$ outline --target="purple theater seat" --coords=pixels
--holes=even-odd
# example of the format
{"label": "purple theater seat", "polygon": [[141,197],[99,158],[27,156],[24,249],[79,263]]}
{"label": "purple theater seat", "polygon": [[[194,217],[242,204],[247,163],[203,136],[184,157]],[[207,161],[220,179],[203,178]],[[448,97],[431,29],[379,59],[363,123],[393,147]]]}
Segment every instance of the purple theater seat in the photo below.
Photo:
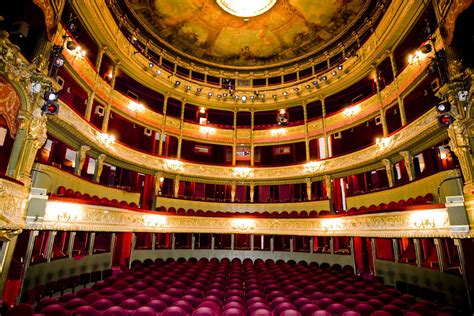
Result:
{"label": "purple theater seat", "polygon": [[381,310],[387,312],[392,315],[395,316],[403,316],[403,310],[396,306],[391,304],[387,304],[382,307]]}
{"label": "purple theater seat", "polygon": [[191,314],[193,310],[193,307],[188,301],[184,300],[177,300],[171,305],[179,307],[185,311],[186,313]]}
{"label": "purple theater seat", "polygon": [[219,316],[219,312],[217,310],[217,313],[214,309],[207,307],[198,307],[197,309],[193,311],[192,316]]}
{"label": "purple theater seat", "polygon": [[96,283],[91,287],[94,291],[99,291],[103,289],[108,287],[110,285],[104,281],[100,281]]}
{"label": "purple theater seat", "polygon": [[384,303],[385,304],[389,304],[393,299],[393,297],[385,293],[381,293],[383,294],[379,294],[376,298],[378,298],[376,299]]}
{"label": "purple theater seat", "polygon": [[181,308],[177,306],[173,306],[165,309],[161,315],[162,316],[187,316],[188,314]]}
{"label": "purple theater seat", "polygon": [[[40,313],[45,315],[46,316],[66,316],[67,314],[67,312],[62,305],[56,304],[52,304],[54,305],[50,305],[42,309]],[[12,315],[19,316],[16,314],[12,314]]]}
{"label": "purple theater seat", "polygon": [[143,306],[147,304],[151,299],[148,295],[144,294],[139,294],[136,296],[132,298],[137,301]]}
{"label": "purple theater seat", "polygon": [[225,310],[224,309],[222,313],[221,312],[221,316],[245,316],[245,312],[241,309],[237,308],[229,308]]}
{"label": "purple theater seat", "polygon": [[101,299],[96,301],[90,306],[99,311],[104,311],[113,306],[114,306],[113,302],[107,299]]}
{"label": "purple theater seat", "polygon": [[73,311],[72,316],[97,316],[99,315],[97,311],[93,307],[89,306],[83,306],[78,308]]}
{"label": "purple theater seat", "polygon": [[124,300],[119,306],[124,309],[128,311],[132,311],[137,309],[142,306],[141,305],[137,300],[129,298],[129,299]]}
{"label": "purple theater seat", "polygon": [[92,293],[95,293],[93,292],[95,291],[90,288],[83,288],[81,289],[76,293],[77,297],[82,298],[83,298],[88,295]]}
{"label": "purple theater seat", "polygon": [[147,288],[148,286],[149,285],[145,282],[143,281],[139,281],[133,284],[133,288],[137,290],[143,290]]}
{"label": "purple theater seat", "polygon": [[128,288],[129,288],[129,284],[126,282],[122,280],[118,280],[112,284],[112,287],[118,290],[122,291]]}
{"label": "purple theater seat", "polygon": [[251,312],[250,316],[272,316],[272,312],[266,309],[260,309],[256,310],[252,312]]}
{"label": "purple theater seat", "polygon": [[328,298],[321,298],[323,299],[318,300],[315,302],[321,309],[325,309],[329,306],[335,303],[332,299]]}
{"label": "purple theater seat", "polygon": [[161,301],[162,301],[168,306],[170,306],[174,301],[172,297],[166,294],[161,294],[156,298]]}
{"label": "purple theater seat", "polygon": [[108,298],[113,304],[117,306],[121,304],[121,303],[127,299],[127,297],[120,293],[118,293],[113,295]]}
{"label": "purple theater seat", "polygon": [[74,310],[79,307],[83,306],[87,306],[90,304],[85,300],[80,298],[76,298],[71,300],[64,305],[64,308],[67,310]]}
{"label": "purple theater seat", "polygon": [[408,311],[404,313],[404,316],[422,316],[422,314],[416,312]]}
{"label": "purple theater seat", "polygon": [[275,316],[279,316],[281,314],[285,311],[290,310],[296,311],[296,307],[292,304],[290,303],[285,302],[281,303],[273,309],[275,310],[273,311]]}
{"label": "purple theater seat", "polygon": [[319,310],[314,312],[309,316],[332,316],[331,313],[330,313],[325,310]]}
{"label": "purple theater seat", "polygon": [[29,304],[19,304],[14,306],[7,311],[6,316],[29,316],[33,315],[34,311],[33,306],[32,306]]}
{"label": "purple theater seat", "polygon": [[98,300],[103,298],[104,297],[100,294],[96,292],[89,294],[83,298],[84,300],[88,302],[88,304],[91,304]]}
{"label": "purple theater seat", "polygon": [[153,308],[145,306],[142,306],[134,311],[132,315],[135,316],[156,316],[156,314]]}
{"label": "purple theater seat", "polygon": [[299,309],[300,313],[304,316],[309,316],[313,314],[315,312],[320,310],[320,308],[318,305],[311,303],[309,303],[304,305],[300,308]]}
{"label": "purple theater seat", "polygon": [[326,311],[330,312],[332,314],[336,314],[338,315],[343,313],[347,311],[347,309],[344,305],[337,303],[333,303],[335,304],[332,304],[326,308]]}
{"label": "purple theater seat", "polygon": [[160,313],[164,311],[167,307],[166,303],[160,300],[157,300],[155,299],[150,301],[144,306],[151,307],[156,313]]}
{"label": "purple theater seat", "polygon": [[381,311],[376,311],[371,314],[371,316],[391,316],[391,314],[385,311],[379,310]]}
{"label": "purple theater seat", "polygon": [[315,301],[325,298],[326,298],[326,295],[324,293],[317,291],[319,292],[313,292],[313,293],[309,295],[309,298]]}
{"label": "purple theater seat", "polygon": [[49,298],[49,297],[41,300],[37,305],[35,309],[39,312],[40,311],[44,308],[50,305],[57,304],[61,303],[59,301],[54,298]]}
{"label": "purple theater seat", "polygon": [[311,300],[305,297],[301,297],[293,301],[294,306],[299,309],[303,306],[307,304],[311,304],[312,302]]}
{"label": "purple theater seat", "polygon": [[409,308],[410,306],[411,305],[402,300],[398,299],[394,299],[391,303],[391,305],[393,305],[399,308],[400,309],[405,310]]}
{"label": "purple theater seat", "polygon": [[416,305],[410,307],[409,311],[418,313],[421,315],[425,316],[429,316],[433,314],[433,311],[431,310],[427,307],[420,304],[416,304]]}
{"label": "purple theater seat", "polygon": [[209,295],[205,297],[204,297],[203,301],[210,301],[215,303],[219,305],[220,307],[222,304],[222,298],[214,295]]}
{"label": "purple theater seat", "polygon": [[289,303],[289,301],[286,297],[282,296],[281,296],[273,299],[270,304],[271,308],[274,309],[280,304],[283,303]]}
{"label": "purple theater seat", "polygon": [[342,312],[341,316],[361,316],[361,314],[355,311],[347,311],[343,313]]}
{"label": "purple theater seat", "polygon": [[359,303],[358,305],[353,308],[353,310],[359,313],[363,316],[370,316],[375,310],[373,307],[365,303]]}
{"label": "purple theater seat", "polygon": [[358,305],[360,302],[352,298],[347,298],[349,299],[345,299],[342,303],[346,308],[351,309]]}
{"label": "purple theater seat", "polygon": [[220,312],[220,305],[215,302],[211,301],[204,301],[198,306],[201,307],[205,307],[210,308],[212,309],[218,313]]}
{"label": "purple theater seat", "polygon": [[232,295],[234,296],[229,296],[225,299],[225,303],[235,302],[239,303],[243,305],[245,305],[244,299],[240,296],[238,296]]}
{"label": "purple theater seat", "polygon": [[257,302],[247,306],[247,313],[251,313],[259,309],[264,309],[271,310],[271,308],[265,303],[261,302]]}
{"label": "purple theater seat", "polygon": [[101,315],[104,316],[127,316],[127,312],[122,308],[118,306],[114,306],[109,308]]}
{"label": "purple theater seat", "polygon": [[103,296],[111,296],[118,293],[119,292],[115,289],[111,287],[106,287],[108,288],[105,288],[99,291],[99,293]]}
{"label": "purple theater seat", "polygon": [[286,310],[284,311],[278,315],[282,316],[301,316],[301,313],[295,310]]}
{"label": "purple theater seat", "polygon": [[121,295],[122,294],[128,298],[132,298],[138,295],[139,293],[140,292],[133,288],[128,287],[130,288],[124,289],[126,290],[121,291]]}

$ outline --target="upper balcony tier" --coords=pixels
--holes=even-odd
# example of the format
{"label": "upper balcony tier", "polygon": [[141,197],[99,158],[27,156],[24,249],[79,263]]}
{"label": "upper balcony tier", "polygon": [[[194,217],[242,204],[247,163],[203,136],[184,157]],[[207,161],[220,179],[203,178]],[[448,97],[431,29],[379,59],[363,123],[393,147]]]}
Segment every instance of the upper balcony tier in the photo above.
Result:
{"label": "upper balcony tier", "polygon": [[[255,87],[244,84],[236,86],[234,97],[223,97],[229,90],[192,79],[192,77],[179,76],[175,69],[171,71],[160,69],[159,75],[155,67],[149,67],[150,61],[147,57],[137,51],[116,24],[105,2],[101,1],[97,2],[87,1],[74,7],[86,28],[101,47],[107,47],[107,53],[120,63],[120,69],[126,73],[135,80],[145,86],[169,95],[180,100],[211,108],[241,109],[243,111],[253,109],[278,109],[302,103],[302,100],[314,100],[322,95],[329,96],[348,87],[355,82],[368,75],[372,70],[372,65],[387,56],[387,52],[394,48],[417,20],[424,8],[423,4],[417,1],[406,3],[399,1],[393,1],[388,7],[379,24],[356,53],[340,64],[336,64],[321,73],[316,74],[312,72],[311,76],[274,87],[264,87],[258,89],[258,98],[251,98],[255,93]],[[202,73],[222,79],[230,78],[236,82],[247,82],[256,78],[268,78],[274,76],[283,76],[288,72],[283,68],[270,71],[245,73],[206,69]],[[315,60],[310,59],[290,67],[288,71],[294,73],[296,69],[304,69],[315,65]],[[175,59],[183,64],[179,66],[188,69],[195,69],[196,65]],[[245,102],[241,97],[246,96]],[[324,76],[328,80],[321,80]],[[342,70],[337,69],[340,65]],[[336,71],[335,75],[331,74]]]}

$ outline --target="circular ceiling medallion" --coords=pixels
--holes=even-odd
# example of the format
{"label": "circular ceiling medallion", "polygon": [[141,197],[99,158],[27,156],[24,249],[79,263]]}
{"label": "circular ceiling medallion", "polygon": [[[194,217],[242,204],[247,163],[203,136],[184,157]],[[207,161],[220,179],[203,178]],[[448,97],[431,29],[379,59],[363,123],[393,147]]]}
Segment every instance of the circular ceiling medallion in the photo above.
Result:
{"label": "circular ceiling medallion", "polygon": [[229,13],[235,16],[247,18],[256,16],[264,13],[273,7],[278,0],[216,0],[217,4],[224,10]]}

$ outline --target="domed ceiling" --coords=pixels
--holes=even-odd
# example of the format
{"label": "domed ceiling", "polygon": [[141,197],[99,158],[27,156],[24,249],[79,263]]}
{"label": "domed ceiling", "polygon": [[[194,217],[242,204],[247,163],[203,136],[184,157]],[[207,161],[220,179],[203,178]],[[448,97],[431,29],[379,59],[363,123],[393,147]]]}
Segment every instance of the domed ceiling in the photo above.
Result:
{"label": "domed ceiling", "polygon": [[[301,59],[306,55],[325,51],[330,45],[337,44],[341,37],[350,35],[354,27],[364,22],[370,7],[376,0],[279,0],[264,13],[248,18],[231,14],[219,6],[216,0],[126,0],[115,2],[121,11],[137,28],[141,34],[147,36],[156,44],[184,59],[205,64],[209,63],[219,66],[241,68],[260,66],[265,67],[275,66]],[[220,0],[225,3],[235,4],[237,0]],[[266,0],[254,0],[261,3]],[[273,1],[267,0],[267,4]]]}

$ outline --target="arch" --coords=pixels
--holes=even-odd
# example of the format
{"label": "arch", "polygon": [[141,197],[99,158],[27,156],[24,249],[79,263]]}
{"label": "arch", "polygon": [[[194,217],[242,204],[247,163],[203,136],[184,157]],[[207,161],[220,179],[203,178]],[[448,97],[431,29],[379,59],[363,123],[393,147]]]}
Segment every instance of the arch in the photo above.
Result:
{"label": "arch", "polygon": [[20,95],[17,90],[12,83],[2,76],[0,76],[0,115],[5,121],[9,131],[11,137],[15,138],[18,130],[19,124],[17,117],[21,107],[21,100]]}

